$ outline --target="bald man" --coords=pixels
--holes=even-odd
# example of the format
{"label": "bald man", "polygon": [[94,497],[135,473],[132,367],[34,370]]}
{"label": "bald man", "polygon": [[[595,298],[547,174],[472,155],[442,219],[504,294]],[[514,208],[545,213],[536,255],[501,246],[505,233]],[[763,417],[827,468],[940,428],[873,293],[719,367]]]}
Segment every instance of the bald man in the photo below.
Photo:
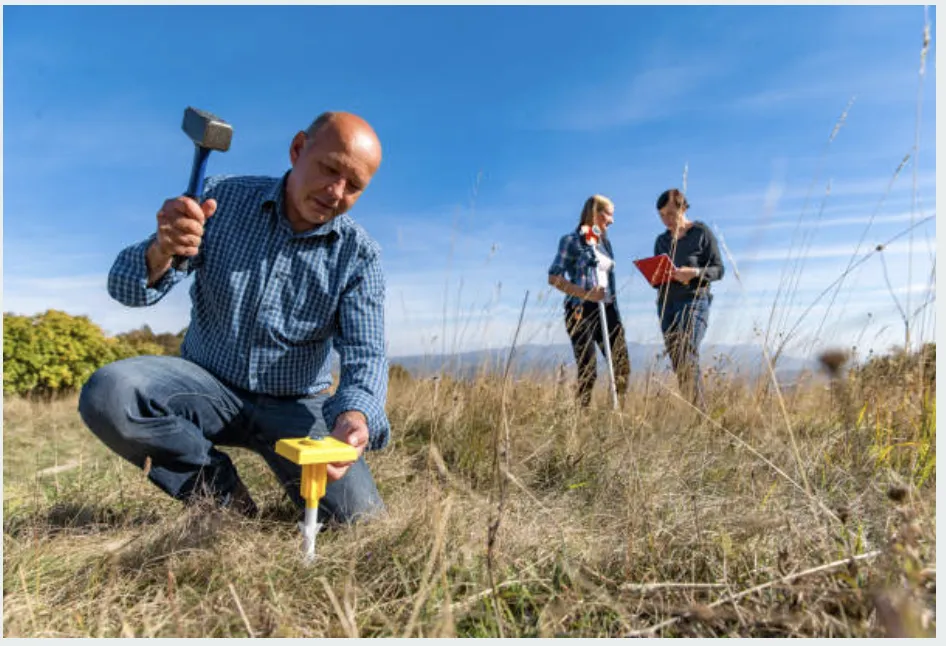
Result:
{"label": "bald man", "polygon": [[[378,244],[347,214],[370,183],[381,162],[381,145],[373,128],[358,115],[329,111],[294,136],[289,147],[290,170],[280,177],[208,177],[200,203],[182,195],[165,201],[158,212],[155,233],[120,252],[107,278],[110,296],[129,307],[153,306],[187,275],[193,275],[191,319],[178,356],[142,356],[115,362],[96,371],[81,391],[78,410],[89,429],[116,453],[144,470],[155,485],[188,505],[206,494],[220,506],[252,517],[258,508],[222,446],[245,447],[262,455],[298,508],[305,506],[299,491],[300,467],[274,453],[279,438],[332,436],[357,448],[358,461],[328,466],[328,486],[320,507],[320,517],[348,523],[384,507],[363,456],[365,449],[380,449],[388,444],[390,429],[385,410],[388,370],[385,354],[383,313],[385,290]],[[340,380],[332,394],[331,349],[340,356]],[[182,265],[171,263],[175,255],[187,258]]]}

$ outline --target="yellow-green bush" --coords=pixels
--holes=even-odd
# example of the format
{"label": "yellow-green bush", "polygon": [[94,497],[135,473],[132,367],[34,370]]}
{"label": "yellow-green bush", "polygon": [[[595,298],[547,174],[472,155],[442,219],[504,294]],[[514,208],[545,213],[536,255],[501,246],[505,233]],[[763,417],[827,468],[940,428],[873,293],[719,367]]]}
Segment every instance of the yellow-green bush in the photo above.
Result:
{"label": "yellow-green bush", "polygon": [[101,328],[84,316],[73,316],[57,310],[50,310],[30,317],[4,313],[3,381],[4,395],[11,394],[46,397],[73,392],[81,387],[96,369],[115,360],[141,354],[163,354],[162,348],[154,344],[132,345],[115,338],[107,337]]}

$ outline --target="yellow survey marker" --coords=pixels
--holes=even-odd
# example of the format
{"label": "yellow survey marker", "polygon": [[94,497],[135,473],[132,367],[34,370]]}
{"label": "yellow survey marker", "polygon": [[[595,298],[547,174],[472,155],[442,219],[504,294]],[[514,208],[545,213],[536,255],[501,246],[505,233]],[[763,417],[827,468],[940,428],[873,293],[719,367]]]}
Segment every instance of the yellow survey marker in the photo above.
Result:
{"label": "yellow survey marker", "polygon": [[304,437],[278,440],[275,448],[277,453],[302,467],[301,494],[305,502],[305,512],[304,521],[298,525],[303,537],[303,545],[304,559],[309,563],[315,558],[315,540],[321,526],[317,520],[319,502],[326,492],[327,476],[326,464],[353,462],[358,459],[358,453],[355,448],[330,436],[320,439]]}

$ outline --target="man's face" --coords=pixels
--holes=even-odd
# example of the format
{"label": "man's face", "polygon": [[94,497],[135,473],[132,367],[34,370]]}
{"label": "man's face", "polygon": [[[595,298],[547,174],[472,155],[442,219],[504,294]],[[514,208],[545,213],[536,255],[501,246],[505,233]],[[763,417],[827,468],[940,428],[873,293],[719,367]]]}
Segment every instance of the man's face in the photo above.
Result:
{"label": "man's face", "polygon": [[287,180],[287,214],[294,230],[303,231],[317,227],[348,211],[363,193],[380,164],[380,148],[372,134],[356,127],[337,126],[329,123],[309,138],[302,131],[296,135],[290,148],[292,169]]}

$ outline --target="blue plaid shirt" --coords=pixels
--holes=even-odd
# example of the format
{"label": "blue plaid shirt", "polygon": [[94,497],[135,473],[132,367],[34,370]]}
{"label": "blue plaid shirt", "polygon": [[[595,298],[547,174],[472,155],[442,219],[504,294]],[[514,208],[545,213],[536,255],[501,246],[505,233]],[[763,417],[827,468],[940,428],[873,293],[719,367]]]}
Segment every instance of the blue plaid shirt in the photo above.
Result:
{"label": "blue plaid shirt", "polygon": [[[558,251],[548,271],[549,275],[565,276],[568,281],[586,290],[592,289],[595,285],[595,268],[597,264],[592,246],[586,243],[579,232],[576,230],[560,238]],[[607,300],[616,306],[615,293],[615,277],[614,264],[608,274]],[[599,245],[599,250],[613,260],[614,256],[610,242],[605,236]],[[583,299],[569,295],[565,295],[565,305],[577,305],[583,303]]]}
{"label": "blue plaid shirt", "polygon": [[315,229],[300,233],[293,232],[285,215],[284,196],[285,177],[208,177],[201,201],[212,198],[218,202],[217,212],[207,220],[199,252],[182,271],[172,268],[150,288],[145,254],[155,235],[120,252],[109,274],[108,291],[113,298],[130,307],[150,306],[163,298],[175,284],[193,272],[191,322],[181,346],[181,355],[230,384],[255,393],[296,397],[314,394],[332,386],[330,350],[334,347],[340,355],[340,381],[335,393],[323,404],[323,416],[330,429],[341,412],[355,410],[365,413],[369,429],[369,448],[380,449],[387,444],[391,430],[384,409],[387,387],[387,364],[384,341],[385,284],[380,261],[380,247],[345,213]]}

